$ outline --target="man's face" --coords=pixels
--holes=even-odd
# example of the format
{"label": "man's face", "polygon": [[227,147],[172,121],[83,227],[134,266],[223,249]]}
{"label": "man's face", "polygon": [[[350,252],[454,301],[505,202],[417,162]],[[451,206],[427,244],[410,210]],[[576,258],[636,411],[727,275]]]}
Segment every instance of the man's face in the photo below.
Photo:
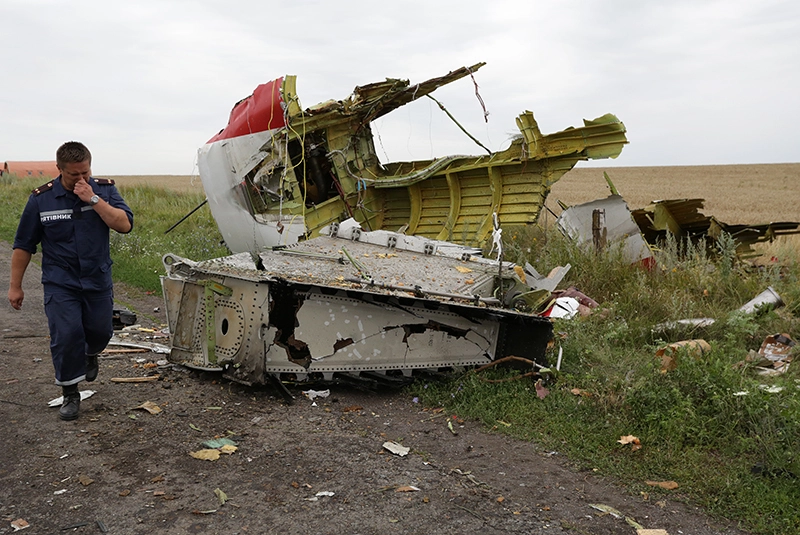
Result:
{"label": "man's face", "polygon": [[71,191],[73,190],[76,183],[80,180],[87,182],[91,175],[91,166],[90,161],[87,161],[75,163],[67,163],[62,166],[58,166],[62,177],[62,185],[66,190]]}

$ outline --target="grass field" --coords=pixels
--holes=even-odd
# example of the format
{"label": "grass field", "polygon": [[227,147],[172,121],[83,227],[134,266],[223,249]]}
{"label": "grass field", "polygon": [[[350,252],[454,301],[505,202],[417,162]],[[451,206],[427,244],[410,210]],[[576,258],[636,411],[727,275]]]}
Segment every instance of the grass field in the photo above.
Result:
{"label": "grass field", "polygon": [[124,188],[145,185],[155,187],[162,187],[169,190],[181,193],[188,193],[190,192],[203,193],[203,187],[199,175],[190,176],[186,175],[115,175],[107,177],[114,179],[117,185]]}

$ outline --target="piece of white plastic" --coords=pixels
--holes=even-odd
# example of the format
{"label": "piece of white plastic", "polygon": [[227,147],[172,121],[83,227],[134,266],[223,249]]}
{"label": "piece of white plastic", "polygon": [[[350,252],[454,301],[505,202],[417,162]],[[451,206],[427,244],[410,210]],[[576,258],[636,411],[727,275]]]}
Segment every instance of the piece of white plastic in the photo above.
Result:
{"label": "piece of white plastic", "polygon": [[578,313],[579,303],[575,298],[569,297],[558,297],[546,317],[555,318],[562,318],[569,319],[574,317]]}
{"label": "piece of white plastic", "polygon": [[323,391],[309,390],[301,392],[309,399],[313,401],[313,400],[317,398],[327,398],[330,394],[330,390],[328,389]]}
{"label": "piece of white plastic", "polygon": [[[48,402],[48,407],[60,407],[63,402],[63,396],[54,399]],[[89,390],[85,390],[80,392],[80,396],[81,401],[85,400],[95,394],[95,391]]]}
{"label": "piece of white plastic", "polygon": [[392,453],[401,457],[406,456],[410,452],[410,448],[401,445],[395,442],[388,441],[383,443],[382,447]]}

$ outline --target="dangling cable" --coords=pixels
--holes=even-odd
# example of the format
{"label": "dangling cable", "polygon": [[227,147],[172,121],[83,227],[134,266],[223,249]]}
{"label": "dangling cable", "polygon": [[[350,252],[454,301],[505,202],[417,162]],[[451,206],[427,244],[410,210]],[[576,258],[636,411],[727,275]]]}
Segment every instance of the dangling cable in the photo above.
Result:
{"label": "dangling cable", "polygon": [[437,103],[440,108],[466,135],[478,145],[485,150],[491,157],[492,152],[486,147],[476,138],[469,133],[453,116],[444,106],[441,102],[440,102],[434,97],[429,94],[425,95],[432,100]]}
{"label": "dangling cable", "polygon": [[472,72],[469,68],[466,68],[474,85],[476,98],[477,98],[482,108],[485,122],[488,123],[489,112],[487,110],[484,102],[479,92],[479,87]]}

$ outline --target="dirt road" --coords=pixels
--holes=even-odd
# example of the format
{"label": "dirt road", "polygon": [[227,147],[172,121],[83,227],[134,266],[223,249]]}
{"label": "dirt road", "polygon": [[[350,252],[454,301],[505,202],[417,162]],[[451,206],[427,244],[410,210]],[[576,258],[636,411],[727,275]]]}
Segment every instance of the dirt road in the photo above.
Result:
{"label": "dirt road", "polygon": [[[96,393],[83,402],[79,420],[63,423],[47,402],[61,394],[53,380],[38,268],[32,265],[26,278],[24,310],[14,312],[5,299],[0,308],[0,438],[3,460],[0,464],[0,533],[12,533],[11,523],[21,519],[29,524],[28,534],[75,532],[127,534],[173,533],[402,534],[505,533],[636,534],[626,520],[590,507],[598,503],[615,509],[647,528],[665,530],[671,535],[741,534],[745,532],[721,525],[675,497],[643,499],[591,473],[572,471],[557,454],[542,452],[535,445],[484,432],[476,423],[466,422],[451,433],[445,421],[453,416],[424,409],[400,392],[367,393],[335,387],[327,398],[310,401],[297,388],[295,404],[286,404],[275,390],[244,387],[208,373],[151,367],[165,355],[153,353],[117,353],[101,358],[99,380],[80,386]],[[117,299],[136,311],[144,330],[130,337],[165,343],[157,334],[164,320],[160,298],[117,289]],[[238,449],[213,461],[195,459],[189,454],[205,448],[203,441],[229,437]],[[0,289],[8,286],[10,246],[0,241]],[[159,381],[140,383],[111,382],[112,377],[142,377],[158,372]],[[382,447],[389,440],[412,449],[401,457]],[[149,401],[162,410],[154,415],[137,407]]]}

